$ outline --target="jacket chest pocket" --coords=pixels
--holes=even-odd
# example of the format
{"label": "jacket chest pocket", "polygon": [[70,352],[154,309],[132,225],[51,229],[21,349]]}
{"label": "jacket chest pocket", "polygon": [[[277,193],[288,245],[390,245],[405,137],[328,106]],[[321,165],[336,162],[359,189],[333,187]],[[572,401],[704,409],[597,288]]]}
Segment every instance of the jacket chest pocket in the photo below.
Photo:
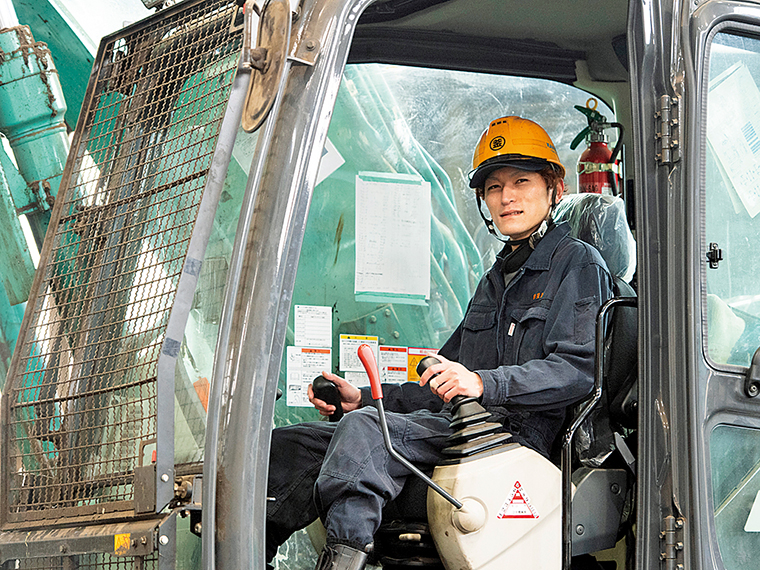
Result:
{"label": "jacket chest pocket", "polygon": [[507,333],[507,346],[507,350],[511,357],[509,363],[520,365],[531,360],[545,357],[543,341],[544,330],[549,309],[542,307],[532,307],[527,309],[520,309],[513,311]]}
{"label": "jacket chest pocket", "polygon": [[471,307],[464,320],[462,327],[462,338],[460,348],[460,362],[471,370],[496,368],[499,363],[497,347],[497,329],[496,325],[497,319],[496,310],[491,308],[480,311],[477,307]]}

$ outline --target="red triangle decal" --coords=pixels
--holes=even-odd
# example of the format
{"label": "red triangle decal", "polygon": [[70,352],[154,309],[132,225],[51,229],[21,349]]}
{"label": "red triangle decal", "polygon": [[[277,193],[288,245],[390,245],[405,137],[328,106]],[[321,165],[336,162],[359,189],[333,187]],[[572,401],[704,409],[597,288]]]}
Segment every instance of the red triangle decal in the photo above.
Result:
{"label": "red triangle decal", "polygon": [[510,495],[501,508],[497,516],[498,519],[513,519],[520,518],[535,519],[539,518],[539,514],[533,506],[524,490],[517,480]]}

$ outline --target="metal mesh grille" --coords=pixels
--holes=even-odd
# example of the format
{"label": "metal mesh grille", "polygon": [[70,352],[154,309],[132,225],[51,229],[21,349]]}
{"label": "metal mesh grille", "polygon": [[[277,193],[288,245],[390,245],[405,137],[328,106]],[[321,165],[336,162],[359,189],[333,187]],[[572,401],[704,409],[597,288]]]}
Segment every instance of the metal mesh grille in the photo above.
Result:
{"label": "metal mesh grille", "polygon": [[157,570],[157,552],[150,556],[139,559],[132,557],[119,557],[108,554],[100,553],[67,557],[39,558],[9,561],[1,569],[16,570],[137,570]]}
{"label": "metal mesh grille", "polygon": [[56,517],[132,509],[133,471],[142,461],[150,462],[150,446],[156,437],[156,381],[158,357],[237,62],[241,38],[229,32],[235,1],[191,2],[185,7],[101,46],[100,69],[77,146],[72,147],[69,168],[57,199],[64,201],[59,218],[53,220],[52,250],[43,262],[43,283],[33,303],[33,315],[16,348],[22,353],[9,380],[8,518],[14,520]]}

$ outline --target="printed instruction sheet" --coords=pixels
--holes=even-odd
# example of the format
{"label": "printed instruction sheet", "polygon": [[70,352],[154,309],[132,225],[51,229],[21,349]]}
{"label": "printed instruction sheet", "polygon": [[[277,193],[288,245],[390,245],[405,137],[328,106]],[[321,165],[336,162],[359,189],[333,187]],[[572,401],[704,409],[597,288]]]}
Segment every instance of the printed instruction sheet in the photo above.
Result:
{"label": "printed instruction sheet", "polygon": [[401,174],[360,172],[356,178],[356,251],[355,292],[357,300],[372,302],[397,302],[411,304],[425,304],[430,292],[430,226],[431,208],[430,183],[417,176]]}
{"label": "printed instruction sheet", "polygon": [[287,406],[306,407],[313,406],[308,400],[308,387],[321,372],[331,370],[331,348],[319,348],[287,346]]}
{"label": "printed instruction sheet", "polygon": [[294,312],[294,329],[295,345],[305,347],[331,347],[332,343],[332,308],[328,306],[295,305]]}
{"label": "printed instruction sheet", "polygon": [[401,383],[407,381],[407,347],[389,346],[379,346],[380,355],[379,362],[381,382],[386,383]]}
{"label": "printed instruction sheet", "polygon": [[376,362],[379,362],[379,343],[378,336],[354,335],[340,334],[340,340],[339,365],[340,371],[347,372],[364,372],[365,369],[358,356],[358,348],[363,344],[367,344],[374,352]]}

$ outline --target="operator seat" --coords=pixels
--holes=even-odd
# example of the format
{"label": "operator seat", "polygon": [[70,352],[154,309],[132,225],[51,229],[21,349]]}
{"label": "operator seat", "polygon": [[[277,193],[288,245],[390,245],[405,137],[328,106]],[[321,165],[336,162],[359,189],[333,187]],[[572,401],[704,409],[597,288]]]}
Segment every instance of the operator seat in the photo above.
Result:
{"label": "operator seat", "polygon": [[[614,452],[618,443],[624,444],[619,436],[621,427],[634,427],[636,415],[637,313],[635,308],[619,307],[613,311],[605,345],[605,369],[603,383],[603,398],[596,410],[579,431],[582,441],[576,447],[576,461],[581,467],[573,472],[576,489],[573,511],[573,530],[583,526],[584,534],[573,536],[573,556],[614,546],[617,541],[621,515],[631,478],[624,469],[600,469],[601,464]],[[635,272],[635,242],[626,221],[624,202],[619,198],[595,194],[578,194],[565,197],[554,212],[556,222],[567,221],[571,226],[571,235],[593,245],[600,251],[613,275],[615,297],[635,297],[635,292],[629,283]],[[375,537],[375,559],[382,563],[384,570],[399,570],[410,568],[443,569],[427,524],[427,486],[421,479],[411,476],[398,498],[387,505],[383,513],[383,523]]]}

